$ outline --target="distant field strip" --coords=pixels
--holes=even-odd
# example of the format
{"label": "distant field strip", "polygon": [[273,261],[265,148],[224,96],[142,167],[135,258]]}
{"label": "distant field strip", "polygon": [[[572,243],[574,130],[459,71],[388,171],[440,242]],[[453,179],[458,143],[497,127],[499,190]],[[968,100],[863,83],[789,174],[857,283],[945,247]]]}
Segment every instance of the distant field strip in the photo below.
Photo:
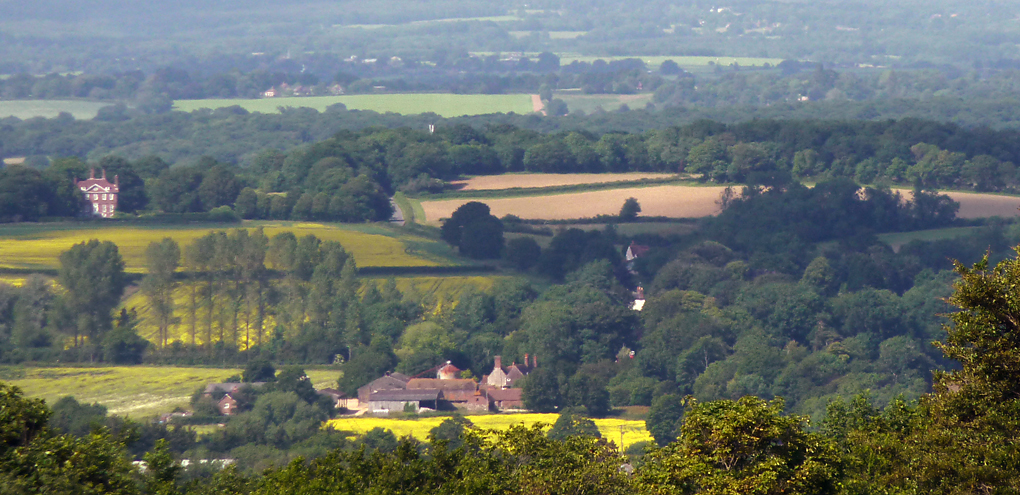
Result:
{"label": "distant field strip", "polygon": [[[390,429],[397,437],[410,436],[420,440],[427,440],[429,432],[447,418],[441,417],[429,417],[417,419],[406,419],[358,417],[356,418],[341,418],[328,421],[326,427],[342,431],[347,431],[358,434],[362,434],[376,428]],[[607,418],[594,420],[603,437],[609,441],[619,444],[622,428],[624,446],[632,445],[633,443],[651,441],[652,437],[646,430],[644,421]],[[515,424],[522,424],[529,426],[539,422],[551,425],[558,419],[558,414],[547,414],[529,413],[515,414],[502,414],[476,415],[465,416],[477,427],[487,429],[504,429]]]}
{"label": "distant field strip", "polygon": [[735,63],[741,66],[761,66],[767,63],[774,66],[780,63],[784,59],[776,58],[748,57],[722,57],[700,56],[644,56],[640,55],[624,56],[587,56],[571,54],[559,54],[561,65],[567,65],[575,61],[591,63],[596,60],[612,61],[637,58],[644,61],[646,65],[656,67],[660,65],[667,60],[671,60],[681,66],[706,66],[711,64],[724,66],[728,66]]}
{"label": "distant field strip", "polygon": [[488,205],[493,215],[500,217],[510,214],[526,219],[558,220],[593,217],[597,215],[616,215],[626,199],[632,197],[638,200],[642,209],[641,215],[680,218],[692,218],[716,215],[720,210],[716,203],[725,187],[719,186],[688,186],[666,185],[660,186],[615,189],[576,193],[553,194],[544,196],[486,199],[458,199],[427,201],[420,202],[428,222],[437,222],[443,218],[449,218],[458,207],[469,201],[478,201]]}
{"label": "distant field strip", "polygon": [[580,110],[588,113],[598,111],[599,109],[607,111],[615,111],[625,104],[630,108],[641,108],[653,101],[653,94],[648,93],[629,95],[587,95],[575,92],[564,91],[555,93],[555,97],[564,101],[567,105],[570,112],[575,112]]}
{"label": "distant field strip", "polygon": [[57,117],[62,112],[68,112],[77,119],[90,119],[96,116],[99,109],[112,104],[105,102],[79,101],[75,100],[0,100],[0,118],[15,117],[22,119],[26,119],[38,117],[51,118]]}
{"label": "distant field strip", "polygon": [[501,16],[473,17],[434,19],[429,20],[415,21],[398,24],[350,24],[346,25],[340,24],[332,26],[338,28],[361,29],[374,29],[413,26],[421,26],[440,23],[473,22],[510,22],[522,20],[518,17],[513,15],[505,15]]}
{"label": "distant field strip", "polygon": [[442,93],[404,93],[398,94],[347,95],[343,96],[293,97],[248,99],[222,99],[176,100],[174,109],[188,112],[203,108],[213,109],[234,106],[239,106],[251,112],[279,113],[279,107],[311,108],[321,111],[337,103],[342,103],[350,110],[369,110],[381,113],[391,112],[401,114],[435,113],[444,117],[452,117],[514,112],[520,114],[530,114],[533,110],[531,95],[527,94],[499,95],[466,95]]}
{"label": "distant field strip", "polygon": [[927,241],[933,241],[951,239],[968,236],[984,227],[955,227],[953,228],[937,229],[907,232],[898,232],[878,235],[879,240],[888,244],[897,251],[904,245],[914,240]]}
{"label": "distant field strip", "polygon": [[[219,226],[171,226],[153,227],[141,226],[62,224],[28,224],[0,226],[0,268],[53,270],[59,267],[59,255],[73,245],[91,239],[108,240],[117,244],[129,272],[140,273],[144,271],[144,252],[150,242],[171,236],[183,247],[212,231],[230,231],[240,226],[231,224]],[[270,237],[278,233],[288,231],[299,237],[312,234],[323,240],[339,241],[353,255],[358,265],[364,267],[417,267],[450,265],[455,263],[429,253],[409,253],[409,248],[401,239],[421,244],[439,244],[433,240],[395,233],[382,227],[355,225],[337,225],[291,222],[246,222],[243,226],[247,228],[263,227],[266,235]]]}
{"label": "distant field strip", "polygon": [[[166,366],[118,366],[114,367],[89,367],[5,368],[5,373],[21,377],[4,380],[22,389],[27,396],[45,399],[51,405],[62,396],[73,396],[80,402],[97,402],[107,407],[110,413],[140,418],[172,411],[174,407],[187,407],[192,393],[209,383],[219,382],[233,375],[240,374],[240,369],[194,368]],[[306,372],[316,388],[334,387],[340,372],[332,370],[312,371]]]}
{"label": "distant field strip", "polygon": [[455,186],[463,186],[458,189],[464,191],[485,190],[497,190],[515,188],[535,188],[571,185],[617,182],[646,179],[664,179],[676,176],[675,174],[663,173],[616,173],[614,174],[510,174],[473,177],[465,180],[452,181],[451,184]]}

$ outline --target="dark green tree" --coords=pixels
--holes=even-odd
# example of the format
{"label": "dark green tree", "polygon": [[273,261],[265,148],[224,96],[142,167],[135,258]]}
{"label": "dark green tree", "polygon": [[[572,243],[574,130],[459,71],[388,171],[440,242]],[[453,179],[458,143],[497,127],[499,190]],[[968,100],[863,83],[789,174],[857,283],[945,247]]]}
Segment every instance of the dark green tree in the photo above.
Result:
{"label": "dark green tree", "polygon": [[124,263],[115,244],[109,241],[93,240],[74,245],[71,249],[61,254],[58,281],[66,291],[64,301],[70,313],[75,315],[74,326],[71,330],[76,347],[84,343],[83,337],[88,337],[93,344],[97,343],[112,326],[112,311],[119,303],[125,288]]}
{"label": "dark green tree", "polygon": [[560,386],[558,376],[552,369],[540,367],[529,374],[524,382],[522,396],[525,407],[531,411],[545,413],[554,412],[561,406],[563,401],[560,391]]}
{"label": "dark green tree", "polygon": [[490,214],[489,207],[483,203],[472,201],[465,204],[455,210],[450,219],[444,221],[441,230],[443,240],[456,247],[466,256],[478,259],[498,258],[504,246],[503,227],[502,222],[496,217]]}
{"label": "dark green tree", "polygon": [[665,394],[653,399],[646,421],[646,428],[660,446],[664,446],[674,441],[677,437],[679,426],[684,414],[684,401],[679,395],[671,394]]}
{"label": "dark green tree", "polygon": [[638,214],[641,212],[641,208],[636,198],[631,197],[626,199],[619,213],[619,218],[624,221],[631,221],[637,218]]}

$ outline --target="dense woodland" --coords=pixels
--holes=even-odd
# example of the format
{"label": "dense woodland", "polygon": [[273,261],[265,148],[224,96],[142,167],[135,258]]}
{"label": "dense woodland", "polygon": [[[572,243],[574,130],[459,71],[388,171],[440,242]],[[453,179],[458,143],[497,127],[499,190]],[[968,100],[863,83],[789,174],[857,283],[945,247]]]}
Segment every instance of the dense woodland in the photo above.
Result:
{"label": "dense woodland", "polygon": [[[545,133],[494,120],[478,128],[459,120],[437,127],[434,133],[409,127],[346,129],[313,143],[310,135],[295,139],[319,123],[342,128],[350,115],[364,126],[377,122],[396,126],[426,120],[343,111],[323,113],[298,111],[274,117],[227,110],[202,114],[141,117],[122,122],[77,121],[70,119],[3,121],[0,132],[4,155],[30,155],[24,164],[0,170],[0,218],[9,222],[73,216],[82,208],[72,180],[87,178],[91,167],[105,169],[108,177],[118,175],[121,185],[119,211],[126,215],[161,213],[178,214],[215,211],[219,218],[315,219],[354,222],[386,220],[392,212],[388,197],[397,191],[419,194],[447,192],[445,182],[461,176],[526,171],[551,173],[652,171],[682,173],[702,181],[774,185],[799,180],[849,179],[864,184],[1015,192],[1020,179],[1015,163],[1020,163],[1017,130],[964,129],[955,125],[910,119],[876,122],[757,120],[731,125],[705,121],[636,133],[574,131]],[[254,129],[242,139],[229,138]],[[529,118],[509,121],[526,124]]]}
{"label": "dense woodland", "polygon": [[[330,452],[310,460],[300,456],[291,463],[250,475],[234,466],[223,469],[181,468],[174,451],[195,444],[187,430],[142,428],[106,415],[102,408],[64,399],[49,409],[42,401],[24,398],[18,389],[2,385],[0,395],[4,411],[0,477],[6,492],[117,493],[402,493],[440,490],[455,493],[517,493],[581,491],[595,493],[693,493],[740,492],[750,486],[763,493],[1011,493],[1017,489],[1016,443],[1011,441],[1017,424],[1017,374],[1015,358],[1015,287],[1018,258],[1008,258],[992,269],[987,257],[971,268],[958,263],[955,270],[960,279],[947,301],[954,309],[940,348],[944,357],[960,364],[955,371],[934,373],[933,390],[912,403],[896,399],[879,408],[868,394],[834,399],[814,426],[806,416],[785,414],[783,399],[768,401],[749,395],[736,400],[703,401],[691,396],[664,395],[653,407],[649,425],[666,446],[649,448],[643,456],[627,459],[610,443],[593,435],[584,418],[565,413],[547,436],[540,428],[513,427],[501,432],[476,431],[466,418],[451,418],[435,429],[426,444],[409,439],[396,440],[379,430],[364,436],[354,444],[313,428],[326,414],[319,406],[302,398],[312,388],[299,369],[286,369],[258,393],[250,412],[238,416],[209,443],[226,442],[252,434],[248,449],[268,451],[287,445],[313,456],[323,450]],[[128,464],[130,448],[148,447],[144,472]],[[240,379],[259,379],[272,368],[255,364]],[[529,392],[536,382],[556,381],[529,375]]]}

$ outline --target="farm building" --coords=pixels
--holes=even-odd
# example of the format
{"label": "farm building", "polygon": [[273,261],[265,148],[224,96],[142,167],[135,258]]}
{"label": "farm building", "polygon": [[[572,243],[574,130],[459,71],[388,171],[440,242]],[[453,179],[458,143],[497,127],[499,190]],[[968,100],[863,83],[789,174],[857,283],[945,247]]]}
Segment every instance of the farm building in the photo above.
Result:
{"label": "farm building", "polygon": [[318,395],[330,397],[337,409],[349,409],[357,407],[359,401],[355,398],[348,398],[345,393],[335,389],[329,388],[316,390]]}
{"label": "farm building", "polygon": [[249,383],[212,383],[207,385],[203,393],[206,396],[212,396],[219,393],[230,394],[234,394],[245,387],[249,387],[257,388],[265,385],[265,382],[253,382]]}
{"label": "farm building", "polygon": [[478,388],[478,383],[470,379],[436,379],[418,378],[409,380],[406,387],[407,390],[435,390],[441,392],[438,407],[445,410],[454,409],[487,410],[489,406],[487,399]]}
{"label": "farm building", "polygon": [[358,389],[358,399],[361,404],[369,403],[371,394],[381,391],[394,390],[401,390],[406,389],[406,385],[410,378],[405,375],[398,373],[390,373],[371,382],[363,386]]}
{"label": "farm building", "polygon": [[221,415],[228,416],[233,415],[237,409],[237,401],[228,394],[223,396],[223,398],[218,401],[216,405]]}
{"label": "farm building", "polygon": [[530,356],[533,360],[533,365],[529,365],[529,354],[525,354],[524,364],[513,363],[507,368],[503,369],[501,356],[494,356],[494,367],[490,374],[483,377],[483,382],[489,387],[500,389],[512,387],[514,382],[526,376],[533,368],[537,366],[537,356]]}
{"label": "farm building", "polygon": [[84,198],[90,203],[91,207],[88,214],[105,218],[113,217],[117,206],[117,198],[119,194],[119,179],[117,175],[114,176],[114,182],[110,183],[106,178],[106,172],[103,168],[101,178],[95,178],[95,169],[90,169],[90,176],[88,180],[79,181],[75,178],[74,185],[84,194]]}
{"label": "farm building", "polygon": [[632,241],[628,247],[625,255],[625,259],[628,270],[633,271],[634,269],[634,261],[647,254],[650,249],[650,246],[639,245]]}
{"label": "farm building", "polygon": [[460,375],[461,370],[454,366],[448,361],[448,362],[437,371],[437,379],[458,379]]}
{"label": "farm building", "polygon": [[524,409],[522,397],[522,389],[518,388],[517,389],[510,388],[506,389],[490,389],[486,391],[487,396],[493,408],[501,411],[509,409]]}
{"label": "farm building", "polygon": [[392,412],[402,412],[409,405],[417,412],[423,407],[437,410],[441,394],[439,390],[432,389],[430,390],[385,390],[373,392],[368,402],[368,412],[379,414],[386,414]]}

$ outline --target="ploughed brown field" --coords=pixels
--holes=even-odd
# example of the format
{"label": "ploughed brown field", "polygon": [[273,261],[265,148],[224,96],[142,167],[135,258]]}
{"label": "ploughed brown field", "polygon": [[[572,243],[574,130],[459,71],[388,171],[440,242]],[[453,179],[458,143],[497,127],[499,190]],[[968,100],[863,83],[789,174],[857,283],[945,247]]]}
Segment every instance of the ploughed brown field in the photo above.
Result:
{"label": "ploughed brown field", "polygon": [[[539,196],[509,198],[454,199],[420,202],[429,222],[437,222],[444,218],[449,218],[458,207],[469,201],[478,201],[489,205],[492,213],[498,217],[510,214],[526,219],[557,220],[581,218],[617,214],[626,199],[632,196],[638,200],[642,209],[641,216],[662,216],[676,218],[694,218],[714,215],[719,213],[718,201],[725,186],[709,186],[701,187],[674,185],[659,186],[626,188]],[[959,218],[979,218],[995,216],[1009,217],[1020,216],[1020,197],[960,192],[946,192],[952,199],[960,203]],[[910,190],[899,190],[906,200],[910,197]],[[494,176],[490,179],[506,179],[514,176]],[[517,177],[543,177],[522,175]]]}
{"label": "ploughed brown field", "polygon": [[617,215],[625,200],[631,197],[636,198],[641,206],[643,216],[662,216],[678,218],[690,218],[714,215],[720,211],[716,203],[725,187],[721,186],[696,187],[692,186],[664,185],[659,186],[629,188],[511,198],[483,199],[455,199],[420,202],[429,222],[437,222],[441,219],[450,217],[457,208],[470,201],[478,201],[488,205],[493,215],[500,217],[510,214],[526,219],[558,220],[593,217],[597,215]]}
{"label": "ploughed brown field", "polygon": [[464,185],[459,190],[498,190],[514,188],[533,188],[629,181],[634,181],[644,179],[663,179],[672,177],[676,174],[662,173],[617,173],[613,174],[511,174],[474,177],[470,179],[450,182],[455,186]]}

